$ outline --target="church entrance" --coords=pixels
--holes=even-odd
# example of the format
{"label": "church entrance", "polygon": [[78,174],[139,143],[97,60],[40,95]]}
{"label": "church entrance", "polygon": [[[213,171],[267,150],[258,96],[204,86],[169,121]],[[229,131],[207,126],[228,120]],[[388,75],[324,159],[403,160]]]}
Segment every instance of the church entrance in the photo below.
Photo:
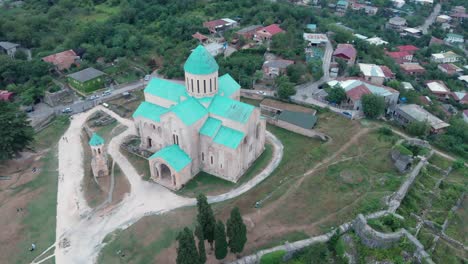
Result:
{"label": "church entrance", "polygon": [[159,169],[157,169],[157,177],[161,183],[167,186],[168,185],[175,185],[175,180],[172,175],[170,168],[166,165],[164,164],[160,164]]}

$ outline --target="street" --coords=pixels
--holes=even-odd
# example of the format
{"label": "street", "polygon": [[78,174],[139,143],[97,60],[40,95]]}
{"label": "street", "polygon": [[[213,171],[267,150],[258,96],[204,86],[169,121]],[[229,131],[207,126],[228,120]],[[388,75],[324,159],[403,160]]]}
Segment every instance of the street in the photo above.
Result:
{"label": "street", "polygon": [[424,23],[421,27],[421,32],[422,30],[423,34],[427,34],[428,32],[428,28],[435,22],[436,18],[439,14],[441,9],[441,5],[439,4],[437,4],[434,8],[433,12],[427,17]]}

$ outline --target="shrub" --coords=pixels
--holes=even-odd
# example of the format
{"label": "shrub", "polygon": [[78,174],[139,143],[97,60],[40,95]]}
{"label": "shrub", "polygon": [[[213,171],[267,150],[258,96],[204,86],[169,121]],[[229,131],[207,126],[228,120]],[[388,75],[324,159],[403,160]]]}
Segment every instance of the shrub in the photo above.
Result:
{"label": "shrub", "polygon": [[263,255],[260,261],[260,264],[278,264],[283,262],[283,258],[286,253],[286,251],[284,250],[278,250],[280,251],[276,251]]}
{"label": "shrub", "polygon": [[397,145],[396,144],[394,148],[398,151],[403,155],[413,156],[413,152],[404,146],[400,144]]}

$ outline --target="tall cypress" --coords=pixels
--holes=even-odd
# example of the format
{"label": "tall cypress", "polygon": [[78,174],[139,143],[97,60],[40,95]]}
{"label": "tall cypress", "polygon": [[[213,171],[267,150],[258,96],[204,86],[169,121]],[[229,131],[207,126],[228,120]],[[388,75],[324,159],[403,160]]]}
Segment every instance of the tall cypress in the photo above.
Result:
{"label": "tall cypress", "polygon": [[177,255],[176,264],[200,264],[199,260],[199,256],[196,248],[195,243],[194,237],[192,231],[186,227],[178,234],[177,238],[178,242]]}
{"label": "tall cypress", "polygon": [[229,246],[232,253],[239,253],[243,251],[244,246],[247,241],[246,231],[246,226],[243,221],[242,217],[240,213],[239,208],[235,207],[231,211],[230,217],[227,222],[227,235],[229,239]]}
{"label": "tall cypress", "polygon": [[199,194],[197,197],[197,203],[198,211],[197,220],[203,232],[203,236],[210,244],[211,248],[213,248],[214,232],[216,222],[211,206],[208,204],[206,196],[203,194]]}
{"label": "tall cypress", "polygon": [[199,255],[200,263],[203,264],[206,262],[206,258],[205,243],[202,230],[200,226],[201,225],[197,225],[195,229],[195,234],[198,240],[198,251]]}
{"label": "tall cypress", "polygon": [[215,230],[215,255],[216,259],[220,260],[225,258],[227,254],[227,246],[225,228],[223,222],[220,220],[218,220]]}

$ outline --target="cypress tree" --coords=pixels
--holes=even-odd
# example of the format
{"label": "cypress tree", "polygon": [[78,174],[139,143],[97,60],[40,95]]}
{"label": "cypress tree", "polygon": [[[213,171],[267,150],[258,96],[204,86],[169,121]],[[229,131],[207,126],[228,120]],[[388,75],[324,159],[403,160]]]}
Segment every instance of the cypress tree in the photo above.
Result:
{"label": "cypress tree", "polygon": [[205,243],[202,230],[200,226],[201,225],[197,225],[195,230],[195,234],[198,240],[198,250],[200,262],[202,264],[203,264],[207,261],[206,260]]}
{"label": "cypress tree", "polygon": [[227,222],[227,235],[229,239],[229,246],[232,253],[238,253],[242,252],[245,244],[247,240],[246,233],[246,226],[243,221],[242,217],[240,213],[239,208],[235,207],[231,211],[230,217]]}
{"label": "cypress tree", "polygon": [[215,230],[215,253],[216,259],[220,260],[225,258],[227,254],[227,246],[225,229],[224,225],[222,221],[218,220]]}
{"label": "cypress tree", "polygon": [[192,231],[186,227],[178,234],[177,238],[178,242],[177,255],[176,264],[199,264],[199,256],[196,248],[195,243],[194,237]]}
{"label": "cypress tree", "polygon": [[208,240],[210,244],[211,248],[213,248],[214,232],[216,222],[211,206],[208,204],[206,196],[203,194],[199,194],[197,197],[197,203],[198,211],[197,220],[202,230],[204,239]]}

